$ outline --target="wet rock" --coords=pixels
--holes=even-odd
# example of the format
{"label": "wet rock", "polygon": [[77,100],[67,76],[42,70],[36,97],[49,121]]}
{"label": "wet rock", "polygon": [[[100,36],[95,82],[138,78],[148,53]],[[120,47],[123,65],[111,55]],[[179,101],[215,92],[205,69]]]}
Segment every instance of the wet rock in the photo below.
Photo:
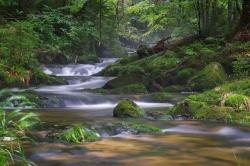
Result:
{"label": "wet rock", "polygon": [[129,117],[134,118],[143,117],[144,113],[140,107],[135,103],[129,99],[124,99],[119,102],[119,103],[115,108],[113,112],[113,116],[116,117],[120,117],[124,118]]}

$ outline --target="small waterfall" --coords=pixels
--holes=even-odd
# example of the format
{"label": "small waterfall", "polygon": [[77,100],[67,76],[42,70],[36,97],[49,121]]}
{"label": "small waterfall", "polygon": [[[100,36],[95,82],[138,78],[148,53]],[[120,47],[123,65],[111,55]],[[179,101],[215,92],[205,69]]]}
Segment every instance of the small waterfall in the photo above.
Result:
{"label": "small waterfall", "polygon": [[118,59],[116,58],[103,58],[105,59],[100,59],[101,61],[100,63],[92,64],[77,64],[59,65],[54,65],[42,66],[43,71],[47,74],[51,75],[62,76],[90,76],[95,74],[101,71],[107,66],[113,63]]}

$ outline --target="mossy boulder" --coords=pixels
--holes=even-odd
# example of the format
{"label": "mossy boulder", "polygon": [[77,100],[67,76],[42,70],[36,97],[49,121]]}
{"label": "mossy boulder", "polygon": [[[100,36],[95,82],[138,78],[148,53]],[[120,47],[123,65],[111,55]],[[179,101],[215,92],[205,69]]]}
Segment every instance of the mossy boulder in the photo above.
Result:
{"label": "mossy boulder", "polygon": [[221,84],[225,83],[227,79],[227,75],[224,70],[223,66],[219,63],[215,62],[213,62],[208,65],[202,70],[194,76],[188,81],[188,84],[193,90],[200,91],[208,89],[211,89]]}
{"label": "mossy boulder", "polygon": [[139,123],[127,122],[122,122],[121,125],[124,129],[131,132],[136,134],[145,133],[160,133],[161,131],[161,129],[155,126],[148,124]]}
{"label": "mossy boulder", "polygon": [[133,71],[135,72],[127,73],[126,73],[108,82],[104,87],[106,89],[113,89],[122,87],[127,86],[133,84],[137,84],[145,82],[145,77],[143,73],[139,71]]}
{"label": "mossy boulder", "polygon": [[215,88],[215,89],[198,94],[196,94],[189,96],[183,101],[176,104],[168,113],[174,117],[183,116],[181,117],[186,117],[189,119],[207,120],[212,121],[217,121],[246,124],[250,124],[250,102],[248,93],[249,91],[249,78],[238,81],[232,81],[234,82],[224,84]]}
{"label": "mossy boulder", "polygon": [[124,99],[119,102],[119,103],[115,108],[113,112],[113,116],[116,117],[126,118],[129,117],[134,118],[143,117],[144,113],[142,109],[135,103],[132,100],[128,99]]}

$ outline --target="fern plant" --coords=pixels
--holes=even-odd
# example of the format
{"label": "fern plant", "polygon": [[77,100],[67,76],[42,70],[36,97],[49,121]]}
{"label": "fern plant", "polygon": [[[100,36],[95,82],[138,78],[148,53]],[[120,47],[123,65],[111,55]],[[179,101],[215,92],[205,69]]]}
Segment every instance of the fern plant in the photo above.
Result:
{"label": "fern plant", "polygon": [[57,137],[61,140],[63,140],[72,143],[79,143],[77,144],[84,142],[90,142],[97,141],[99,139],[99,135],[96,133],[87,128],[80,124],[76,124],[71,128],[64,131]]}
{"label": "fern plant", "polygon": [[[19,110],[8,112],[1,110],[0,111],[0,165],[7,165],[15,163],[17,163],[21,165],[25,165],[30,166],[35,164],[31,162],[26,159],[22,148],[20,142],[22,140],[30,140],[30,139],[27,135],[27,134],[35,125],[39,123],[39,119],[37,115],[33,113],[25,113]],[[11,143],[6,143],[9,142]]]}

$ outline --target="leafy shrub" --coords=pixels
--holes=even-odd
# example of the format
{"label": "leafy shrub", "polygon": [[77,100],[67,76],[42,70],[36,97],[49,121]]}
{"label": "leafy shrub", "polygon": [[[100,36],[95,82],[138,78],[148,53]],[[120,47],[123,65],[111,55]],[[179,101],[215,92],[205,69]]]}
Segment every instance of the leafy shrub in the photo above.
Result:
{"label": "leafy shrub", "polygon": [[27,68],[31,67],[34,64],[38,64],[33,62],[35,61],[33,54],[34,50],[37,46],[38,42],[38,39],[36,35],[33,30],[33,26],[34,27],[32,23],[28,21],[18,21],[6,25],[1,27],[0,30],[0,53],[2,60],[3,65],[10,66],[9,70],[12,70],[17,71],[19,68],[22,72],[22,68],[19,67]]}
{"label": "leafy shrub", "polygon": [[33,30],[33,24],[29,21],[17,21],[5,25],[0,27],[0,58],[1,56],[0,68],[1,70],[0,75],[2,82],[2,86],[17,86],[17,85],[21,86],[27,84],[27,83],[31,76],[33,69],[38,67],[38,64],[34,56],[34,52],[38,45],[38,40],[37,36]]}
{"label": "leafy shrub", "polygon": [[250,73],[250,58],[248,57],[238,57],[236,61],[233,62],[233,71],[236,76],[241,77],[248,76]]}

